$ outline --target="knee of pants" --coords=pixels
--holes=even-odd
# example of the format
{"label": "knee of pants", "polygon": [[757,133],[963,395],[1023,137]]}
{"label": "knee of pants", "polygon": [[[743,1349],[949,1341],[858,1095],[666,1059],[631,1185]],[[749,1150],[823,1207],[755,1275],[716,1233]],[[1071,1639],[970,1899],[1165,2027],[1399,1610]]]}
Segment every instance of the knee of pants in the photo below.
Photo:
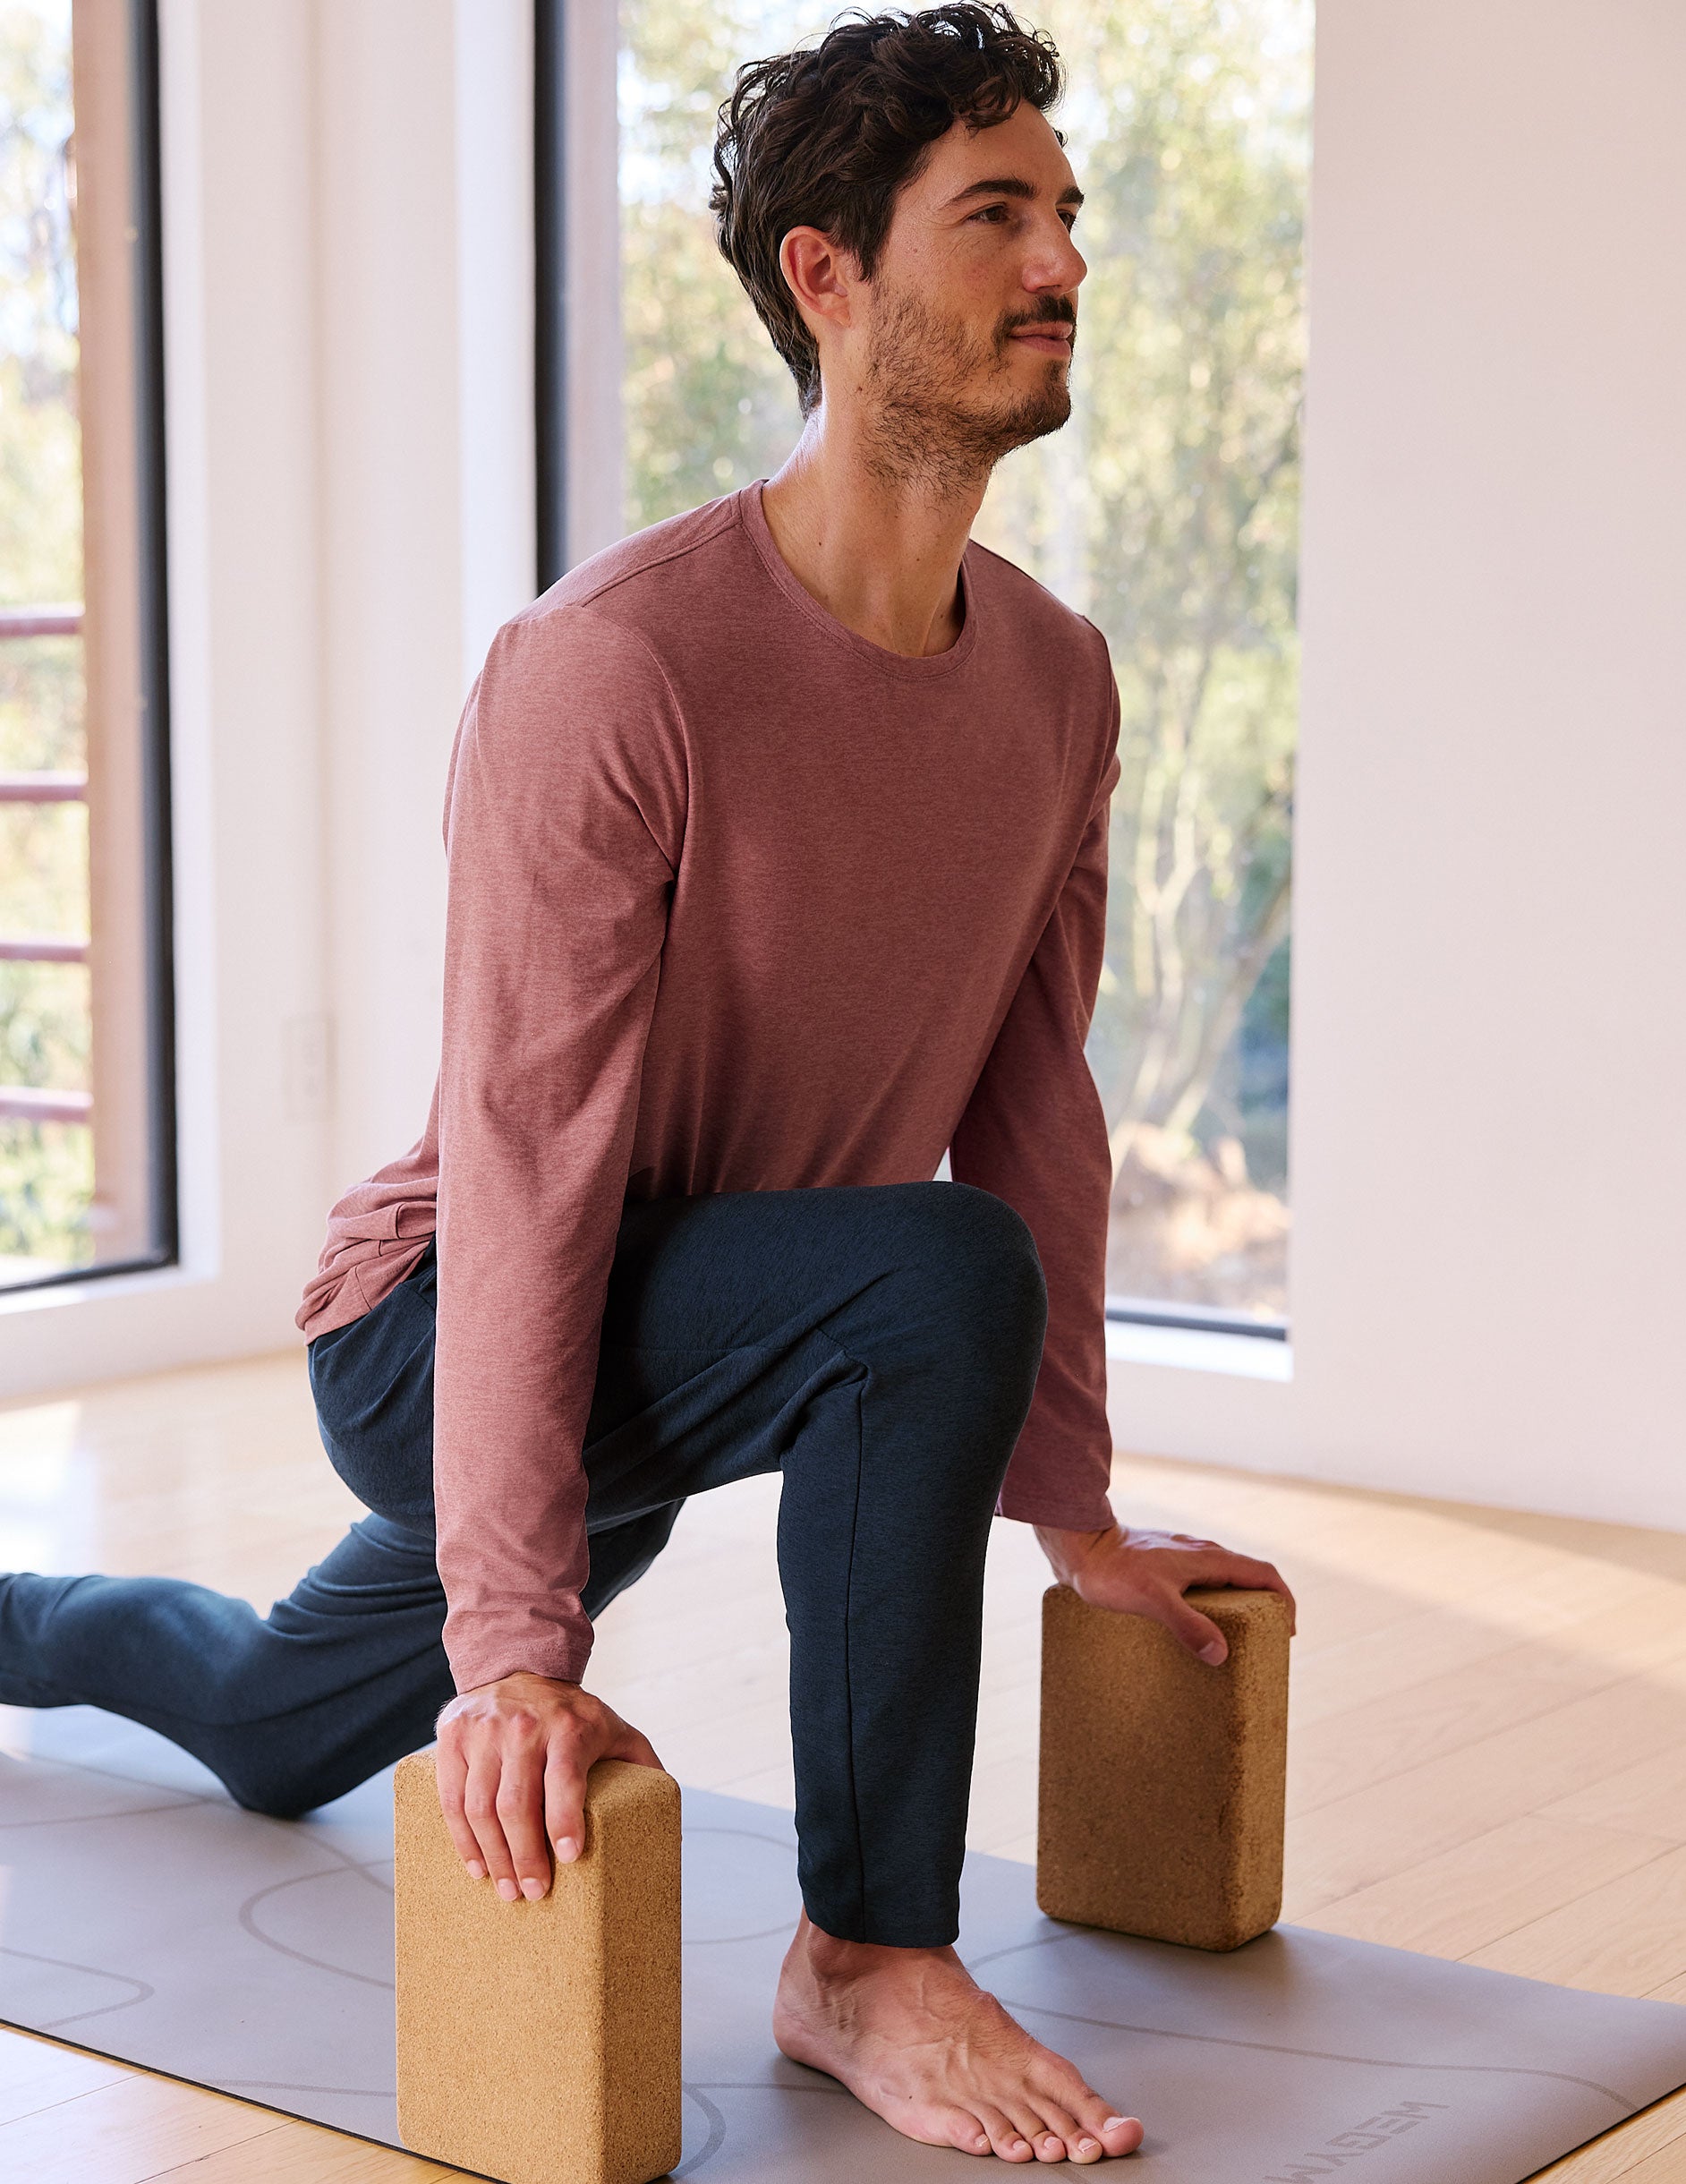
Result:
{"label": "knee of pants", "polygon": [[295,1820],[331,1799],[336,1791],[318,1781],[314,1770],[287,1755],[247,1752],[237,1760],[214,1768],[235,1803],[243,1810],[279,1820]]}
{"label": "knee of pants", "polygon": [[1047,1289],[1032,1233],[1021,1216],[1003,1200],[976,1187],[952,1182],[912,1185],[900,1212],[898,1307],[916,1339],[930,1344],[933,1364],[941,1362],[1009,1394],[1021,1386],[1026,1402],[1035,1383],[1047,1319]]}

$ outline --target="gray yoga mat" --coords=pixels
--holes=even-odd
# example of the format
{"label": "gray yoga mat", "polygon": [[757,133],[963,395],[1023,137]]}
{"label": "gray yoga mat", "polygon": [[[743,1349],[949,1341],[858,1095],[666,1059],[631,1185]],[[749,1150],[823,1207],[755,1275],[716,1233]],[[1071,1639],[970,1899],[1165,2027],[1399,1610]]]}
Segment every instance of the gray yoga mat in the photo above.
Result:
{"label": "gray yoga mat", "polygon": [[[967,1864],[962,1953],[1035,2035],[1069,2054],[1102,2091],[1147,2121],[1148,2140],[1129,2171],[1164,2184],[1307,2184],[1361,2162],[1362,2184],[1512,2184],[1686,2082],[1686,2008],[1596,1996],[1300,1929],[1284,1928],[1226,1958],[1056,1925],[1035,1911],[1030,1868],[980,1856]],[[395,2145],[389,1779],[384,1775],[302,1823],[280,1823],[239,1813],[206,1772],[160,1738],[91,1709],[30,1715],[0,1710],[0,2019]],[[686,2153],[677,2174],[717,2184],[851,2184],[979,2173],[975,2158],[903,2142],[830,2082],[779,2057],[766,2028],[776,1970],[797,1907],[790,1821],[777,1811],[717,1796],[685,1795]]]}

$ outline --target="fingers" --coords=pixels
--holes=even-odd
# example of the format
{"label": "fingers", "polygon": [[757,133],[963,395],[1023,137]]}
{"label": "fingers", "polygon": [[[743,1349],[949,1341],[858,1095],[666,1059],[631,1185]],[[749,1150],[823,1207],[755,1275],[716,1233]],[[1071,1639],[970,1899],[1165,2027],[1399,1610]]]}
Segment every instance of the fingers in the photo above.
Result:
{"label": "fingers", "polygon": [[502,1774],[501,1754],[495,1747],[481,1747],[469,1761],[464,1802],[466,1817],[479,1849],[480,1858],[502,1898],[513,1902],[520,1893],[515,1866],[498,1813],[498,1795]]}
{"label": "fingers", "polygon": [[1297,1624],[1297,1605],[1293,1593],[1273,1565],[1248,1557],[1230,1555],[1225,1559],[1234,1565],[1238,1574],[1222,1582],[1242,1589],[1272,1591],[1280,1594],[1286,1602],[1290,1617],[1290,1635],[1294,1634]]}
{"label": "fingers", "polygon": [[1188,1559],[1191,1574],[1183,1581],[1188,1584],[1220,1585],[1244,1590],[1269,1590],[1279,1593],[1287,1602],[1290,1617],[1290,1633],[1292,1636],[1297,1625],[1297,1603],[1290,1588],[1274,1565],[1256,1558],[1232,1552],[1212,1542],[1183,1539],[1182,1535],[1172,1535],[1180,1542],[1199,1550]]}
{"label": "fingers", "polygon": [[646,1737],[628,1725],[621,1722],[618,1734],[604,1751],[603,1755],[660,1770],[662,1763]]}
{"label": "fingers", "polygon": [[484,1878],[487,1871],[475,1834],[466,1820],[464,1803],[467,1772],[465,1763],[455,1743],[441,1737],[436,1761],[436,1774],[442,1813],[454,1846],[473,1878]]}
{"label": "fingers", "polygon": [[558,1734],[552,1736],[546,1762],[543,1787],[546,1830],[558,1864],[571,1864],[582,1855],[584,1847],[584,1801],[587,1770],[575,1740]]}
{"label": "fingers", "polygon": [[519,1671],[515,1676],[459,1695],[439,1716],[437,1770],[441,1808],[455,1847],[473,1878],[490,1878],[504,1901],[541,1899],[551,1887],[551,1850],[562,1864],[577,1859],[585,1848],[584,1804],[588,1770],[599,1757],[612,1756],[658,1768],[660,1763],[646,1738],[579,1686]]}
{"label": "fingers", "polygon": [[1187,1602],[1179,1594],[1166,1595],[1155,1616],[1179,1643],[1208,1666],[1221,1666],[1228,1656],[1228,1644],[1216,1623]]}
{"label": "fingers", "polygon": [[[505,1752],[496,1797],[498,1817],[508,1850],[518,1892],[529,1900],[538,1900],[547,1893],[550,1883],[550,1863],[544,1829],[546,1804],[542,1754],[528,1747]],[[513,1899],[499,1881],[499,1893],[507,1900]]]}

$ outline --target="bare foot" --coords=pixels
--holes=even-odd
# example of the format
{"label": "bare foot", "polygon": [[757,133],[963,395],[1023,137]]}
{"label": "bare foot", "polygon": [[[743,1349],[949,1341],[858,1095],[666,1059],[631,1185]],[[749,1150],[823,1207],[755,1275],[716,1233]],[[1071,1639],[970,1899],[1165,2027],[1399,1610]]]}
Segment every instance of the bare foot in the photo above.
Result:
{"label": "bare foot", "polygon": [[814,1927],[804,1914],[783,1966],[773,2018],[774,2039],[786,2056],[837,2077],[865,2105],[912,2140],[1016,2161],[1090,2163],[1134,2152],[1144,2137],[1140,2121],[1117,2114],[1064,2059],[1037,2043],[968,1975],[951,1948],[908,1949],[840,1941]]}

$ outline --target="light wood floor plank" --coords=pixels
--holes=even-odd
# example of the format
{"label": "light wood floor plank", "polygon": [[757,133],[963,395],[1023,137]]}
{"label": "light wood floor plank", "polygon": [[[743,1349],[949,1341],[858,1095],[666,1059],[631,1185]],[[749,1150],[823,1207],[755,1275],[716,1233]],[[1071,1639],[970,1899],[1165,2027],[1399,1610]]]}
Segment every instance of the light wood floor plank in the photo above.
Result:
{"label": "light wood floor plank", "polygon": [[187,2162],[260,2137],[276,2127],[271,2112],[175,2081],[136,2072],[117,2082],[0,2126],[0,2176],[29,2180],[29,2184],[140,2184]]}
{"label": "light wood floor plank", "polygon": [[1686,1974],[1686,1847],[1677,1847],[1640,1868],[1588,1890],[1562,1907],[1469,1954],[1467,1960],[1524,1976],[1607,1993],[1644,1994]]}
{"label": "light wood floor plank", "polygon": [[1686,1844],[1686,1744],[1649,1756],[1617,1774],[1592,1783],[1543,1808],[1546,1817],[1595,1825],[1612,1824]]}
{"label": "light wood floor plank", "polygon": [[157,2172],[147,2184],[428,2184],[464,2176],[467,2172],[303,2122],[285,2120],[260,2137]]}
{"label": "light wood floor plank", "polygon": [[1675,2146],[1662,2151],[1625,2171],[1627,2184],[1686,2184],[1686,2148]]}
{"label": "light wood floor plank", "polygon": [[1630,1679],[1494,1735],[1483,1742],[1325,1805],[1290,1823],[1288,1843],[1290,1918],[1299,1918],[1569,1794],[1578,1786],[1618,1773],[1662,1745],[1676,1744],[1686,1731],[1686,1697],[1639,1679]]}
{"label": "light wood floor plank", "polygon": [[1328,1932],[1448,1958],[1464,1958],[1573,1904],[1588,1890],[1669,1855],[1668,1840],[1526,1815],[1316,1912],[1313,1924]]}
{"label": "light wood floor plank", "polygon": [[1335,1646],[1295,1646],[1293,1723],[1302,1730],[1330,1716],[1384,1703],[1396,1693],[1438,1676],[1477,1668],[1525,1642],[1549,1643],[1557,1630],[1606,1608],[1625,1605],[1633,1581],[1630,1574],[1590,1563],[1566,1570],[1549,1590],[1536,1574],[1508,1586],[1482,1588],[1478,1612],[1469,1606],[1412,1608],[1398,1621]]}
{"label": "light wood floor plank", "polygon": [[0,2124],[13,2121],[134,2075],[129,2067],[9,2027],[0,2026]]}
{"label": "light wood floor plank", "polygon": [[1679,2093],[1654,2104],[1631,2120],[1539,2172],[1530,2184],[1618,2184],[1642,2173],[1641,2163],[1666,2160],[1668,2166],[1650,2172],[1649,2184],[1686,2184],[1686,2093]]}
{"label": "light wood floor plank", "polygon": [[1448,1755],[1455,1755],[1521,1723],[1553,1713],[1566,1702],[1618,1680],[1601,1668],[1546,1656],[1543,1651],[1511,1653],[1486,1662],[1479,1676],[1461,1670],[1400,1690],[1385,1709],[1369,1705],[1319,1721],[1290,1738],[1288,1810],[1291,1819],[1302,1816],[1368,1787],[1386,1784]]}

